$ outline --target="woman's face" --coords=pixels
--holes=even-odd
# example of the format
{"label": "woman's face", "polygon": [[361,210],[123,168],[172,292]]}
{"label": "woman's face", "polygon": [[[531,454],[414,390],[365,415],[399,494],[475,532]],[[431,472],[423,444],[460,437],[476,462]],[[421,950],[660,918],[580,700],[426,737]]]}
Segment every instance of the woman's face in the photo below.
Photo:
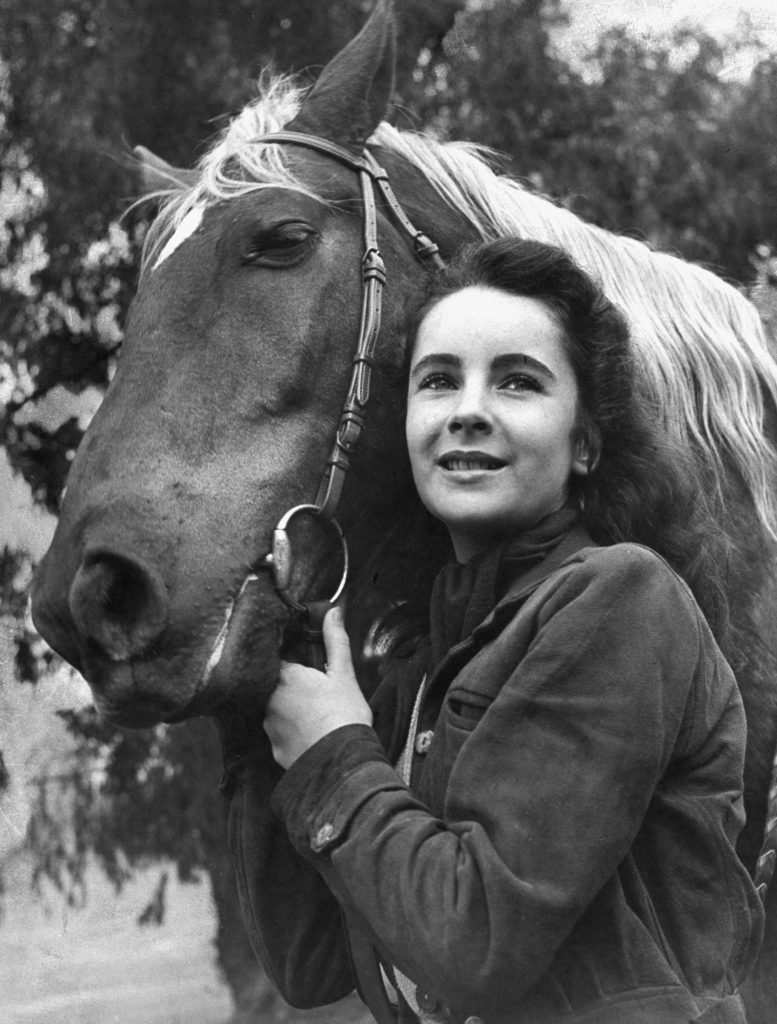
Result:
{"label": "woman's face", "polygon": [[484,286],[471,286],[445,297],[430,310],[420,325],[410,365],[406,434],[415,483],[425,507],[448,527],[458,560],[462,561],[530,527],[565,503],[570,474],[588,472],[588,453],[583,443],[575,439],[579,392],[557,320],[543,302]]}

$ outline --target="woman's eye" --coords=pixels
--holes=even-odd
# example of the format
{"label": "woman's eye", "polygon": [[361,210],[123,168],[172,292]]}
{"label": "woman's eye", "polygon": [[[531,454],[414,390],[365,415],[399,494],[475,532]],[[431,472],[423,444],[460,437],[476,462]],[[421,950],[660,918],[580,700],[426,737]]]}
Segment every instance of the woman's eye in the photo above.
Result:
{"label": "woman's eye", "polygon": [[310,253],[317,238],[317,233],[313,227],[301,222],[287,222],[257,233],[248,246],[243,257],[243,264],[273,267],[288,267],[300,262]]}
{"label": "woman's eye", "polygon": [[455,386],[453,380],[449,375],[441,373],[434,373],[428,375],[422,379],[419,385],[419,389],[438,390],[444,390],[451,389]]}
{"label": "woman's eye", "polygon": [[500,389],[511,391],[542,391],[542,386],[539,380],[529,374],[523,373],[517,373],[509,376],[499,385]]}

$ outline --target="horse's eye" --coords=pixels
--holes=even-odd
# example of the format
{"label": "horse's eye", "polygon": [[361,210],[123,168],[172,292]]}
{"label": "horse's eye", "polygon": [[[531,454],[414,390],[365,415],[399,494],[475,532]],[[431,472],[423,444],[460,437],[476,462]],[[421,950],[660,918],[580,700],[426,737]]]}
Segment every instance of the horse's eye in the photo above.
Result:
{"label": "horse's eye", "polygon": [[318,234],[312,226],[303,222],[286,222],[258,232],[252,239],[243,256],[243,263],[247,265],[282,268],[292,266],[302,261],[310,253]]}

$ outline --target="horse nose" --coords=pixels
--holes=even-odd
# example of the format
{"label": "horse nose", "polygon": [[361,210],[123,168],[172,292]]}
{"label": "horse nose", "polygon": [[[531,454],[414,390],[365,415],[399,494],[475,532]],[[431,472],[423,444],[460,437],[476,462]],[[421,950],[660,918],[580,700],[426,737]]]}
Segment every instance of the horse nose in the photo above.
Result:
{"label": "horse nose", "polygon": [[113,661],[123,661],[143,653],[164,629],[167,620],[169,600],[166,588],[159,574],[137,559],[106,550],[96,550],[85,554],[70,589],[69,604],[72,617],[81,634],[96,645]]}

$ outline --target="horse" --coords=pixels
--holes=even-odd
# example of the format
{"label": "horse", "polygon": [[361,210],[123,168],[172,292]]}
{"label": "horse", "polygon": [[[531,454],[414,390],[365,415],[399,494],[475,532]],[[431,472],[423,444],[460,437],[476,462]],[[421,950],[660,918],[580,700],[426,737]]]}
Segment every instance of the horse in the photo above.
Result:
{"label": "horse", "polygon": [[[192,170],[176,169],[141,148],[144,173],[161,206],[149,231],[115,377],[76,454],[52,545],[38,568],[32,591],[32,617],[45,640],[88,679],[97,709],[112,723],[138,728],[205,715],[215,717],[226,745],[260,733],[262,710],[277,677],[280,651],[298,625],[296,593],[328,594],[343,574],[342,534],[348,538],[349,627],[361,652],[372,611],[393,606],[404,589],[422,593],[446,554],[435,538],[421,534],[403,434],[402,341],[407,308],[419,299],[427,273],[418,255],[450,257],[465,243],[511,233],[563,246],[599,280],[630,321],[641,392],[669,439],[694,453],[729,549],[731,626],[724,648],[738,678],[747,713],[746,825],[738,849],[754,873],[766,822],[772,758],[777,742],[777,596],[774,583],[777,374],[756,310],[736,289],[700,267],[586,223],[564,207],[495,172],[478,147],[397,129],[385,121],[394,81],[394,14],[390,0],[379,0],[361,33],[327,65],[310,91],[288,77],[270,76]],[[745,991],[751,1022],[768,1024],[776,996],[777,896],[769,889],[764,950]],[[337,475],[337,516],[318,514]],[[363,338],[366,320],[373,339],[353,364],[356,337]],[[356,421],[359,445],[345,438]],[[383,291],[382,309],[375,309],[375,288]]]}

